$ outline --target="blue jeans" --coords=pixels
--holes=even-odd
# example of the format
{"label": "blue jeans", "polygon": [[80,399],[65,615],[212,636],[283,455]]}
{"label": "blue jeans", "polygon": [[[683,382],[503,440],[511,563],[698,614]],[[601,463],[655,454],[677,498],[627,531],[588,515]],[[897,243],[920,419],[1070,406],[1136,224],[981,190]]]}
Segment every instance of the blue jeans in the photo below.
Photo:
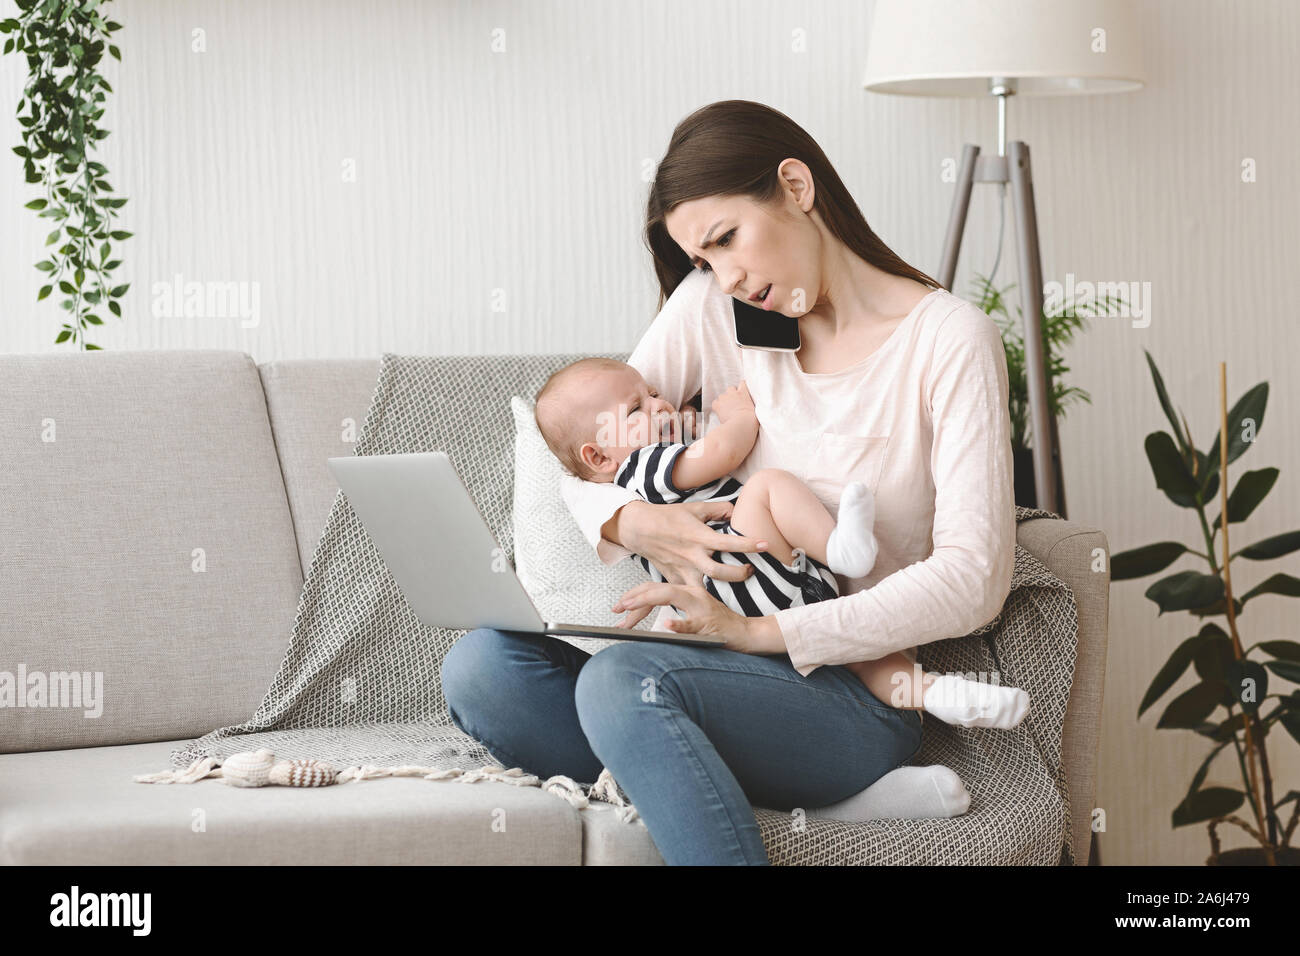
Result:
{"label": "blue jeans", "polygon": [[589,783],[607,766],[639,812],[667,864],[768,864],[768,859],[752,806],[783,810],[825,806],[857,793],[910,758],[921,746],[921,722],[917,711],[899,710],[880,702],[849,669],[824,665],[803,678],[785,655],[758,656],[727,650],[652,642],[628,642],[590,654],[551,636],[482,628],[467,632],[448,653],[442,669],[442,686],[454,725],[481,742],[504,767],[519,767],[542,778],[560,774]]}

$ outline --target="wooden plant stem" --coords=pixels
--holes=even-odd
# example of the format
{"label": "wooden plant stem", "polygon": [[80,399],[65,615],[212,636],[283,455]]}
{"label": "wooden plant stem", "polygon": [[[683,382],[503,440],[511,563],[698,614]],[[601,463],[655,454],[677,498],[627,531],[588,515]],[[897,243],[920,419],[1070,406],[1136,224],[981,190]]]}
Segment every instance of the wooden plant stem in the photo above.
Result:
{"label": "wooden plant stem", "polygon": [[[1219,362],[1221,421],[1219,451],[1220,458],[1221,526],[1223,537],[1223,572],[1225,591],[1225,604],[1235,660],[1241,661],[1244,657],[1236,623],[1235,610],[1231,584],[1229,538],[1227,448],[1229,439],[1227,409],[1226,363]],[[1271,812],[1267,817],[1263,810],[1253,731],[1256,722],[1253,714],[1243,710],[1243,727],[1245,731],[1251,802],[1257,821],[1269,865],[1277,865],[1272,846],[1276,838],[1276,829]],[[1271,809],[1271,781],[1267,775],[1267,756],[1263,758],[1266,789],[1270,792],[1268,805]],[[1262,836],[1266,831],[1268,835],[1267,841]]]}

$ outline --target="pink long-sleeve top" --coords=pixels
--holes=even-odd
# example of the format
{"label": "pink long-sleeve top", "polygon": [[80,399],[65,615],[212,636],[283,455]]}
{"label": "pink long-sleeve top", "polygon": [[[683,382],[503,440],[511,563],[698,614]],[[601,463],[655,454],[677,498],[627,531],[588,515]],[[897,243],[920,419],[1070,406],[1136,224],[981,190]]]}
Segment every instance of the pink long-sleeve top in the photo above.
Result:
{"label": "pink long-sleeve top", "polygon": [[[755,403],[761,430],[753,451],[733,474],[742,482],[762,468],[783,468],[805,481],[834,516],[843,487],[852,480],[863,480],[875,496],[878,558],[868,575],[853,580],[839,575],[840,598],[774,613],[794,667],[805,677],[819,666],[874,660],[900,650],[915,661],[915,646],[967,634],[994,618],[1010,592],[1016,532],[1006,358],[998,327],[980,308],[942,289],[927,294],[878,349],[852,366],[830,373],[806,373],[794,353],[739,348],[734,339],[731,300],[708,271],[695,270],[676,288],[628,360],[646,380],[679,409],[699,391],[706,414],[720,392],[744,379]],[[632,552],[601,537],[601,526],[624,504],[637,498],[629,489],[563,475],[561,492],[575,520],[606,565],[627,557]],[[657,625],[673,611],[663,606]]]}

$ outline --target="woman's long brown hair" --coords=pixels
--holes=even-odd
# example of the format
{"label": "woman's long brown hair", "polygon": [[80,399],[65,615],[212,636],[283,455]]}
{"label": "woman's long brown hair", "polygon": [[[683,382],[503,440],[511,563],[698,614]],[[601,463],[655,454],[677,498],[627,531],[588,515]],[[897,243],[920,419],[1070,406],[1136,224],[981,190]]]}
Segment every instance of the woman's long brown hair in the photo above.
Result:
{"label": "woman's long brown hair", "polygon": [[664,222],[666,214],[680,203],[703,197],[744,195],[760,203],[775,200],[782,191],[776,168],[787,158],[799,159],[809,167],[815,184],[814,205],[830,232],[861,258],[887,273],[910,278],[934,289],[942,288],[936,280],[902,260],[874,233],[836,171],[814,139],[789,117],[761,103],[743,100],[725,100],[704,106],[683,119],[675,128],[666,153],[658,165],[647,203],[645,236],[660,286],[659,308],[694,267],[686,254],[669,235]]}

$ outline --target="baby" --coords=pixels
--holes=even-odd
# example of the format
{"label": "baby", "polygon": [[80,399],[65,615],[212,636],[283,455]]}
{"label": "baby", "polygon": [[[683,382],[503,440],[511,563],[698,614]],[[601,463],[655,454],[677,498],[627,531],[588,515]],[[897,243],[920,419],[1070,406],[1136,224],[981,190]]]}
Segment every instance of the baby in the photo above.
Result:
{"label": "baby", "polygon": [[[536,397],[536,418],[540,433],[565,469],[586,481],[618,483],[651,503],[715,500],[734,501],[731,518],[708,523],[717,531],[768,541],[768,551],[753,553],[713,552],[715,562],[753,565],[755,571],[743,581],[729,582],[703,577],[702,584],[711,595],[741,616],[755,617],[840,596],[835,574],[860,579],[873,568],[879,547],[874,536],[874,498],[863,482],[850,482],[843,490],[836,520],[802,481],[783,469],[762,469],[743,485],[729,474],[745,460],[756,443],[759,429],[755,406],[743,382],[730,388],[711,404],[720,424],[691,444],[662,439],[661,431],[680,418],[631,365],[610,359],[587,357],[552,374]],[[901,651],[869,663],[862,673],[865,685],[878,700],[903,709],[923,709],[945,722],[970,727],[1014,728],[1029,710],[1029,696],[1021,689],[966,680],[956,675],[923,674]],[[646,558],[637,556],[653,580],[667,580]]]}

